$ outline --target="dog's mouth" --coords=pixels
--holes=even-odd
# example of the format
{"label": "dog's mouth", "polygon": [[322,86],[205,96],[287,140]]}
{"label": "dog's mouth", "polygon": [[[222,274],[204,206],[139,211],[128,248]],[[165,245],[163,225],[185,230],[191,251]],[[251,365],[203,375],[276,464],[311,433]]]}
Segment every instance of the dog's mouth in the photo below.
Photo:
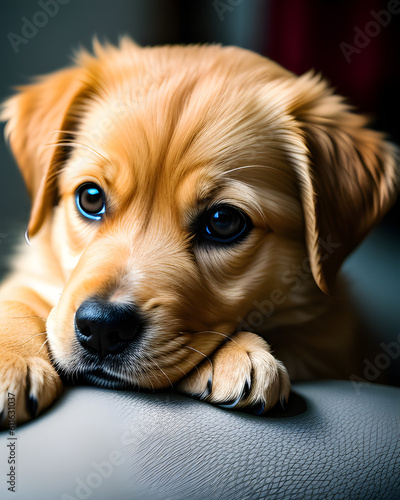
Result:
{"label": "dog's mouth", "polygon": [[127,382],[114,375],[106,373],[101,370],[93,370],[95,371],[84,373],[83,376],[83,381],[88,384],[91,385],[99,386],[103,388],[116,389],[129,389],[133,387]]}
{"label": "dog's mouth", "polygon": [[108,389],[118,389],[116,390],[130,389],[134,388],[133,384],[123,379],[119,375],[108,373],[99,368],[90,370],[81,372],[77,375],[72,376],[64,374],[62,375],[63,382],[69,385],[86,385],[95,386]]}

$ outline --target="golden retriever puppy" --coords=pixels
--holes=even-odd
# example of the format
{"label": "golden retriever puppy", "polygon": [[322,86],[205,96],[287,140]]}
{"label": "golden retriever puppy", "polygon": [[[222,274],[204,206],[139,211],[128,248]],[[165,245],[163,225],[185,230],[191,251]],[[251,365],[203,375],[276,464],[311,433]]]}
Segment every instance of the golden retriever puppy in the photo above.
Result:
{"label": "golden retriever puppy", "polygon": [[325,377],[346,377],[355,371],[358,350],[344,305],[336,299],[335,280],[341,263],[392,205],[396,192],[396,150],[381,134],[365,128],[366,119],[352,112],[321,78],[309,73],[299,78],[268,59],[240,48],[213,46],[174,46],[143,48],[124,38],[118,47],[94,43],[94,55],[81,51],[74,66],[40,78],[4,103],[2,114],[8,139],[33,201],[27,234],[31,243],[18,252],[13,271],[1,286],[0,405],[6,423],[9,393],[15,396],[17,422],[27,421],[48,407],[62,391],[63,382],[84,382],[110,388],[174,389],[224,407],[247,408],[261,414],[288,397],[291,380]]}

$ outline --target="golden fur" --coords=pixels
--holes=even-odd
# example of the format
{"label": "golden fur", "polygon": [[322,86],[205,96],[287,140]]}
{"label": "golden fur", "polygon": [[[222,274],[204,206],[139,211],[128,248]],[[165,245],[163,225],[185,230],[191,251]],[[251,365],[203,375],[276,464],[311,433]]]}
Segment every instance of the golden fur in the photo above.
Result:
{"label": "golden fur", "polygon": [[[134,303],[149,322],[135,355],[112,368],[117,377],[127,385],[151,389],[171,386],[214,403],[236,402],[239,408],[261,403],[264,411],[288,396],[291,380],[321,377],[346,377],[355,370],[357,349],[344,305],[333,298],[337,272],[342,262],[394,202],[396,192],[395,149],[381,134],[365,128],[366,118],[353,113],[319,76],[309,73],[299,78],[262,56],[235,47],[203,46],[142,48],[124,38],[119,47],[95,45],[95,56],[81,51],[74,67],[42,77],[6,101],[1,117],[7,121],[6,132],[33,202],[28,231],[32,246],[22,248],[15,260],[15,269],[0,288],[1,312],[0,363],[0,407],[6,408],[7,392],[16,393],[18,421],[25,421],[47,407],[63,390],[58,373],[78,377],[86,368],[83,350],[75,338],[74,315],[87,298],[102,295],[111,302]],[[233,246],[206,247],[196,243],[190,224],[204,209],[218,202],[236,206],[248,215],[254,227],[243,241]],[[106,191],[109,213],[95,224],[78,216],[74,194],[79,184],[94,181]]]}

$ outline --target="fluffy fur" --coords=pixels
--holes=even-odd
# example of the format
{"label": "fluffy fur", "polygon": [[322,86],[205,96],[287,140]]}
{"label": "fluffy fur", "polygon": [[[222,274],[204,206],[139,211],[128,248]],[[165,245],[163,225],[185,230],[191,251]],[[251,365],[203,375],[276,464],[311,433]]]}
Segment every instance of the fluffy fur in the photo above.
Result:
{"label": "fluffy fur", "polygon": [[[317,76],[311,73],[298,77],[266,58],[235,47],[203,46],[142,48],[125,38],[118,47],[95,43],[94,54],[79,53],[75,66],[50,74],[23,88],[3,105],[2,118],[7,121],[6,133],[33,202],[28,231],[32,246],[20,248],[13,271],[1,286],[0,408],[5,410],[8,391],[17,395],[17,418],[20,423],[43,411],[62,391],[61,376],[71,380],[93,372],[95,382],[106,387],[174,388],[211,402],[239,408],[253,406],[262,412],[288,397],[291,380],[348,376],[356,370],[358,349],[344,304],[330,297],[337,294],[336,275],[342,262],[390,207],[396,197],[396,150],[381,134],[365,128],[366,119],[358,115]],[[111,303],[134,304],[146,319],[146,327],[134,347],[111,359],[90,359],[76,338],[75,313],[85,299],[101,296]],[[209,206],[227,203],[245,212],[254,225],[248,235],[236,245],[202,245],[192,225]],[[75,191],[83,182],[94,181],[106,192],[107,212],[101,221],[87,221],[77,214]]]}

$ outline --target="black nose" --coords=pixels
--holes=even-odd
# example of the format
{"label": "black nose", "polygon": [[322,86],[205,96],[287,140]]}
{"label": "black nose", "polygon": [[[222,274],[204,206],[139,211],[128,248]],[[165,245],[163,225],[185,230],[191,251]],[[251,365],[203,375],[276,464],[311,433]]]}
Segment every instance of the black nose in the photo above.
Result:
{"label": "black nose", "polygon": [[143,322],[137,310],[130,305],[117,303],[113,303],[103,299],[92,298],[83,302],[76,312],[75,318],[76,332],[76,336],[81,345],[90,351],[99,354],[102,358],[107,354],[117,354],[123,351],[138,335],[143,327]]}

